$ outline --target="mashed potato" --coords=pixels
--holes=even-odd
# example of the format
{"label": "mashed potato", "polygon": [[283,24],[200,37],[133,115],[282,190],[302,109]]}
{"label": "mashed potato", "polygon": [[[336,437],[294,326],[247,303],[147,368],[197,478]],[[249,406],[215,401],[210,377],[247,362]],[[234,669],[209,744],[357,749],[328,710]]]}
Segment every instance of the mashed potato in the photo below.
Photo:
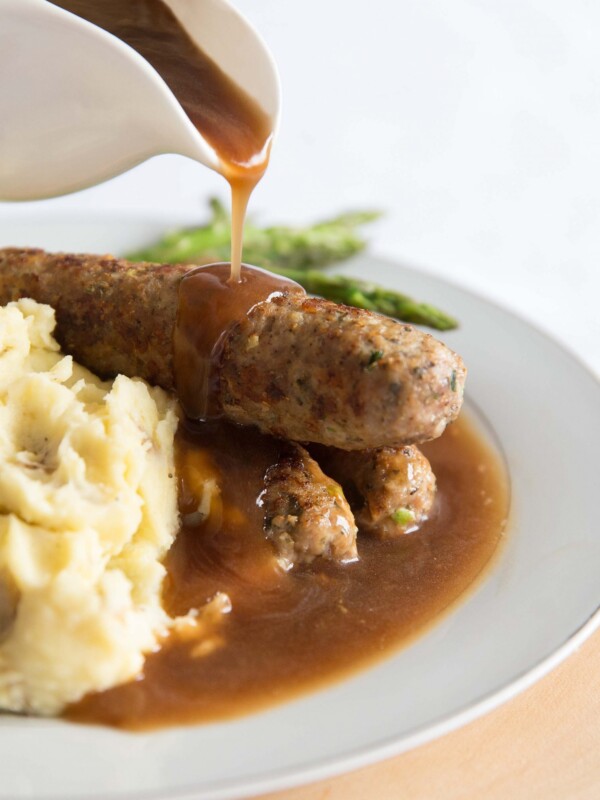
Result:
{"label": "mashed potato", "polygon": [[53,337],[54,310],[27,299],[0,308],[0,708],[53,715],[89,691],[104,689],[139,675],[146,653],[155,649],[173,622],[160,605],[161,584],[165,573],[161,560],[173,540],[178,524],[173,448],[177,420],[174,401],[161,390],[119,375],[114,382],[103,382],[64,355]]}

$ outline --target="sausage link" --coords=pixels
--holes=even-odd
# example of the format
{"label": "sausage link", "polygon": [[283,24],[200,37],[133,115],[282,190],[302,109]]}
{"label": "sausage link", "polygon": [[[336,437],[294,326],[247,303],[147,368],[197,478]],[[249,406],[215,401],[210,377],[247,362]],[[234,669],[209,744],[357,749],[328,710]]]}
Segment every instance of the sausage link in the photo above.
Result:
{"label": "sausage link", "polygon": [[[216,384],[216,405],[226,418],[290,440],[311,441],[352,450],[416,442],[438,437],[460,411],[466,370],[460,357],[430,335],[383,316],[295,293],[258,304],[226,333],[221,351]],[[108,256],[49,254],[40,249],[0,249],[0,303],[27,296],[56,308],[57,338],[64,350],[104,378],[120,373],[141,377],[166,389],[174,390],[173,337],[177,317],[179,285],[189,265],[135,264]]]}

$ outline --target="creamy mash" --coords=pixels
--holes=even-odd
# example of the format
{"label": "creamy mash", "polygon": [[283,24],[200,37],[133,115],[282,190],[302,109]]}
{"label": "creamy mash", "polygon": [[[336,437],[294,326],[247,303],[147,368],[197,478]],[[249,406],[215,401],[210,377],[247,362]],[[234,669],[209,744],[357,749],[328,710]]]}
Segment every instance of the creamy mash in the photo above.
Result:
{"label": "creamy mash", "polygon": [[0,708],[52,715],[90,691],[104,689],[139,675],[146,653],[154,649],[173,622],[160,605],[161,585],[165,572],[161,559],[172,542],[178,525],[173,445],[177,421],[174,401],[163,391],[120,375],[114,382],[103,382],[61,353],[52,333],[55,325],[53,309],[25,298],[0,309]]}

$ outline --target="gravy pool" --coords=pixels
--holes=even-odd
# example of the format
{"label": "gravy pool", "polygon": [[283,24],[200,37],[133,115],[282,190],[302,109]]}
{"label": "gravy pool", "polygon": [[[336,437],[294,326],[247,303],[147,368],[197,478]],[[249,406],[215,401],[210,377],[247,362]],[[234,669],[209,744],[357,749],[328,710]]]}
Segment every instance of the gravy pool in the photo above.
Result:
{"label": "gravy pool", "polygon": [[[502,539],[508,508],[508,484],[500,461],[464,415],[439,439],[422,446],[437,477],[438,491],[433,514],[418,532],[390,541],[378,541],[358,534],[359,562],[343,565],[322,562],[288,573],[273,574],[259,514],[244,523],[237,514],[224,515],[221,529],[183,526],[168,556],[165,601],[169,614],[182,614],[221,591],[229,593],[233,609],[214,630],[218,643],[213,651],[192,658],[195,641],[173,641],[147,659],[143,679],[86,698],[66,711],[70,720],[139,730],[177,724],[198,723],[241,715],[321,687],[384,657],[422,632],[464,593],[485,569]],[[258,475],[271,456],[255,446],[258,434],[243,430],[241,440],[213,427],[190,426],[179,433],[180,453],[191,446],[227,477],[222,492],[223,507],[238,507],[259,491]],[[244,449],[251,457],[239,459]]]}

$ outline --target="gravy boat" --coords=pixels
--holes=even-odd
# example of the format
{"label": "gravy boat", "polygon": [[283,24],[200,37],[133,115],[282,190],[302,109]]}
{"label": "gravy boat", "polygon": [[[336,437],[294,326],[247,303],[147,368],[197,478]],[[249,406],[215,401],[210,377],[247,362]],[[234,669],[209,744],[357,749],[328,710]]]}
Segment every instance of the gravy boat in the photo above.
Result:
{"label": "gravy boat", "polygon": [[[106,180],[159,153],[177,153],[191,158],[220,173],[219,157],[190,121],[179,102],[155,69],[138,53],[115,36],[45,0],[0,0],[0,200],[34,200],[72,192]],[[279,79],[273,58],[252,26],[225,0],[164,0],[194,41],[239,86],[253,98],[271,118],[274,132],[278,124],[280,104]]]}

